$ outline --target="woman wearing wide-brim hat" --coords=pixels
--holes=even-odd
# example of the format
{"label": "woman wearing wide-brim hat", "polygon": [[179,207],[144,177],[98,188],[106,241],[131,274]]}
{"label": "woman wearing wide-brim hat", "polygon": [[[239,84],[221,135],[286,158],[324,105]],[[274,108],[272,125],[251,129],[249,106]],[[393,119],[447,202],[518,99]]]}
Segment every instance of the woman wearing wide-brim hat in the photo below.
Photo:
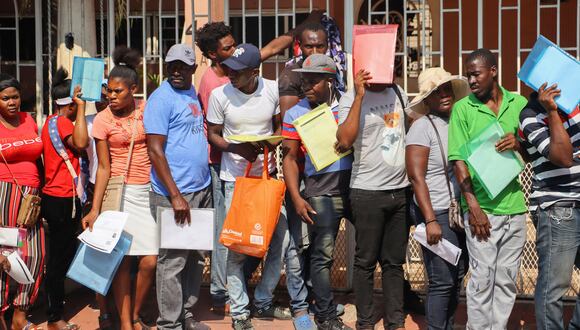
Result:
{"label": "woman wearing wide-brim hat", "polygon": [[414,191],[414,205],[417,223],[425,223],[428,244],[436,244],[443,238],[464,250],[456,267],[424,247],[423,254],[429,281],[427,296],[426,312],[429,329],[448,329],[453,327],[453,319],[457,306],[463,278],[467,270],[467,252],[465,242],[465,233],[461,230],[455,230],[450,227],[450,203],[460,197],[460,191],[451,166],[447,160],[448,122],[454,103],[470,93],[469,85],[465,77],[452,75],[441,68],[430,68],[419,74],[419,85],[420,93],[409,105],[409,110],[416,118],[406,137],[406,169]]}

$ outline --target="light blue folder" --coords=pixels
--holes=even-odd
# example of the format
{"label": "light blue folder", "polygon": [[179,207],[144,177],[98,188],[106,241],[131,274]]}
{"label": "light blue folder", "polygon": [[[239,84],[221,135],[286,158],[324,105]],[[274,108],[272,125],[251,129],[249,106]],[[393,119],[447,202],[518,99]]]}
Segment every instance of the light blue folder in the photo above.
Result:
{"label": "light blue folder", "polygon": [[80,85],[82,89],[82,94],[81,99],[88,101],[100,101],[101,97],[102,83],[104,76],[104,66],[105,64],[103,59],[95,58],[88,58],[78,57],[74,57],[70,94],[72,97],[75,86]]}
{"label": "light blue folder", "polygon": [[580,84],[578,80],[580,76],[580,62],[546,38],[540,35],[527,59],[518,74],[518,77],[528,86],[537,91],[542,84],[547,82],[549,87],[556,82],[561,91],[561,95],[555,98],[556,103],[560,109],[569,114],[577,107],[580,101]]}
{"label": "light blue folder", "polygon": [[489,198],[493,200],[516,178],[523,169],[524,165],[520,157],[516,152],[509,150],[500,153],[496,151],[495,146],[496,142],[504,136],[504,132],[498,122],[494,121],[476,137],[467,143],[462,150],[465,159],[473,173],[481,183]]}
{"label": "light blue folder", "polygon": [[117,244],[110,254],[98,251],[89,247],[85,244],[81,243],[77,251],[73,261],[67,273],[67,277],[77,282],[82,285],[87,287],[100,294],[106,295],[110,287],[115,274],[124,256],[129,250],[132,239],[132,235],[123,232]]}

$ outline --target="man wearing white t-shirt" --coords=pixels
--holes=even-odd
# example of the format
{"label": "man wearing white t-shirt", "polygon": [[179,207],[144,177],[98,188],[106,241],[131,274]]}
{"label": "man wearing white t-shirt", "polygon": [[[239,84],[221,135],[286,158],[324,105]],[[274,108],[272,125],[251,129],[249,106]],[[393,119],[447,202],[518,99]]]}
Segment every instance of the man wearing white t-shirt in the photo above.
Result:
{"label": "man wearing white t-shirt", "polygon": [[[208,103],[207,117],[209,142],[215,148],[223,151],[220,174],[220,179],[224,181],[226,214],[231,204],[236,177],[242,177],[249,162],[252,162],[251,176],[261,176],[263,159],[262,146],[250,143],[236,143],[226,140],[229,135],[280,135],[281,121],[279,106],[278,87],[275,81],[264,79],[259,76],[260,50],[251,44],[243,44],[238,46],[232,56],[221,64],[226,67],[231,83],[214,89]],[[289,235],[284,208],[272,238],[262,272],[262,277],[254,292],[255,317],[264,317],[282,319],[292,318],[289,311],[273,304],[273,292],[280,278],[283,256]],[[254,329],[250,320],[249,299],[246,288],[243,267],[247,256],[230,250],[227,259],[227,279],[230,303],[230,311],[233,329]],[[306,313],[308,306],[306,302],[307,292],[303,281],[299,283],[301,268],[297,258],[286,258],[288,276],[292,282],[288,289],[292,300],[292,309],[294,313]],[[272,151],[269,157],[269,173],[273,175],[276,169],[274,156]],[[269,150],[274,150],[275,146],[269,144]]]}

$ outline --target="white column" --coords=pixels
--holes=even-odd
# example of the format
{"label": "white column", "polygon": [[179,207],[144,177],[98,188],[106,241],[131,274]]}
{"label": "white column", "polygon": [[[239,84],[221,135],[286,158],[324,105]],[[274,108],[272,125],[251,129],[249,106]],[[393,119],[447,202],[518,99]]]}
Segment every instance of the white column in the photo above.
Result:
{"label": "white column", "polygon": [[36,102],[36,121],[39,128],[40,128],[42,124],[43,108],[43,74],[42,45],[42,0],[35,0],[34,6],[35,20],[35,49],[36,47],[35,56],[36,86],[35,87],[36,92],[35,96]]}
{"label": "white column", "polygon": [[[69,71],[69,76],[72,70],[72,59],[76,56],[95,56],[96,52],[96,30],[95,9],[93,0],[59,0],[58,11],[58,25],[57,40],[58,44],[57,57],[57,65],[62,66]],[[64,36],[71,31],[74,36],[74,46],[72,50],[68,50],[64,45]]]}

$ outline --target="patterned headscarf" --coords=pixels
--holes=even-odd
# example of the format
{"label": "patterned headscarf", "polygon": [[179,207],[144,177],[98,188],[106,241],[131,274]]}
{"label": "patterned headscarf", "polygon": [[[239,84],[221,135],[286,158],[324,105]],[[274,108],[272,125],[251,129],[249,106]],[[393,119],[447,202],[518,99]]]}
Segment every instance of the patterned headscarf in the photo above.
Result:
{"label": "patterned headscarf", "polygon": [[[337,66],[337,76],[335,80],[335,88],[344,93],[346,89],[346,70],[347,66],[346,61],[346,56],[342,49],[340,33],[338,26],[333,18],[324,14],[321,19],[321,23],[325,28],[328,38],[328,49],[326,54],[333,59]],[[286,66],[296,63],[302,60],[302,54],[299,46],[299,42],[298,38],[295,38],[293,47],[294,57],[287,62]]]}

